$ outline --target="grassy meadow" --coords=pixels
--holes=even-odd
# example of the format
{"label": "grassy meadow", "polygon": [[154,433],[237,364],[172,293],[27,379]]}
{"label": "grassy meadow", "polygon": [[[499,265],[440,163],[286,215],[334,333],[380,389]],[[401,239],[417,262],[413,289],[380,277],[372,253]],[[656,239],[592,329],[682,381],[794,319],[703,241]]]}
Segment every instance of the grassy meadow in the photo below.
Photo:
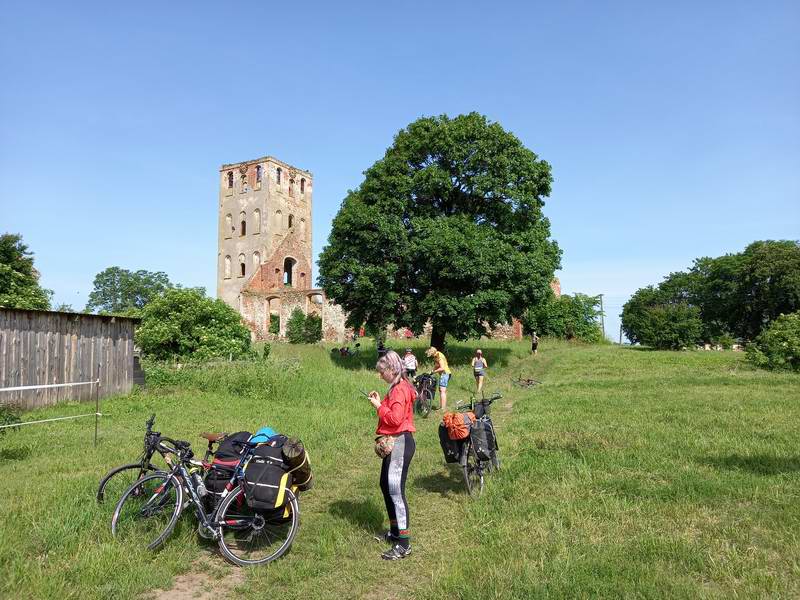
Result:
{"label": "grassy meadow", "polygon": [[[372,450],[376,417],[358,389],[386,389],[373,372],[373,348],[354,358],[333,358],[326,347],[273,344],[270,360],[185,370],[161,376],[162,385],[103,402],[99,446],[92,447],[93,421],[88,419],[25,427],[0,437],[0,596],[12,598],[146,598],[154,589],[169,590],[179,575],[186,595],[242,593],[286,599],[349,598],[659,598],[799,597],[800,586],[800,377],[751,369],[740,352],[658,352],[607,345],[585,346],[544,340],[539,356],[531,357],[526,343],[480,342],[491,367],[485,389],[505,394],[493,411],[501,448],[503,470],[487,478],[486,491],[477,501],[467,498],[457,467],[444,465],[436,433],[437,413],[417,421],[417,453],[410,467],[408,483],[413,555],[391,564],[378,559],[383,547],[371,538],[387,526],[378,481],[380,464]],[[254,429],[266,425],[303,439],[311,453],[317,486],[301,497],[301,527],[289,555],[266,567],[243,570],[228,565],[212,545],[197,538],[193,516],[185,512],[173,536],[159,552],[151,553],[133,543],[119,544],[110,535],[111,504],[97,506],[93,498],[98,480],[110,467],[136,459],[141,449],[145,421],[152,411],[157,414],[156,429],[169,436],[192,441],[201,455],[200,431]],[[454,370],[448,404],[467,398],[474,385],[468,363],[475,345],[453,344],[449,357]],[[88,412],[86,405],[69,404],[25,414],[25,420]],[[543,382],[523,390],[510,383],[521,375]],[[422,359],[425,345],[414,341],[415,354]]]}

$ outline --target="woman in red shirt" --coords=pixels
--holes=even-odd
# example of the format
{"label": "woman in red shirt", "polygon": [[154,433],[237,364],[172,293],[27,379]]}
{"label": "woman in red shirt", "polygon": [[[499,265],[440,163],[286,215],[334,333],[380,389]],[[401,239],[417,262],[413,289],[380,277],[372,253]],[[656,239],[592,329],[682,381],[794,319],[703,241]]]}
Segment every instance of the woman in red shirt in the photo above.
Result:
{"label": "woman in red shirt", "polygon": [[415,452],[413,409],[416,391],[407,378],[402,360],[396,352],[390,350],[378,361],[376,368],[382,379],[390,385],[389,391],[382,401],[377,391],[370,392],[369,399],[372,405],[377,409],[378,419],[377,435],[393,436],[394,442],[391,453],[382,460],[380,483],[390,523],[390,530],[381,536],[380,540],[391,543],[391,547],[381,555],[384,560],[395,560],[403,558],[411,554],[408,507],[405,494],[405,487],[409,465]]}

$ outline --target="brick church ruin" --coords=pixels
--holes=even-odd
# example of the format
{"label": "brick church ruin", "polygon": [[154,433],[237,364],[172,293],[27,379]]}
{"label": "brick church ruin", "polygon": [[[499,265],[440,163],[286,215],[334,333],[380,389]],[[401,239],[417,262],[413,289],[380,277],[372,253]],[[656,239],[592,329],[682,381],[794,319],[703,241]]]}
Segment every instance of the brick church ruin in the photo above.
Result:
{"label": "brick church ruin", "polygon": [[313,177],[311,173],[268,156],[258,159],[221,166],[220,173],[217,296],[240,313],[257,340],[284,336],[286,323],[294,309],[298,308],[306,314],[316,314],[322,318],[324,339],[342,342],[347,332],[344,325],[345,315],[340,307],[327,301],[323,290],[312,287],[312,207]]}
{"label": "brick church ruin", "polygon": [[[328,301],[323,290],[312,287],[312,207],[313,177],[311,173],[268,156],[248,161],[223,165],[220,170],[217,296],[240,313],[256,340],[272,339],[285,336],[285,327],[291,313],[298,307],[304,314],[315,314],[321,317],[324,340],[342,342],[352,335],[352,330],[345,327],[345,315],[341,307]],[[522,325],[515,319],[510,325],[498,325],[490,334],[495,338],[518,339],[522,336]],[[390,329],[389,335],[393,337],[408,337],[411,333],[403,329],[396,331]],[[560,295],[560,287],[556,278],[551,285],[556,295]]]}

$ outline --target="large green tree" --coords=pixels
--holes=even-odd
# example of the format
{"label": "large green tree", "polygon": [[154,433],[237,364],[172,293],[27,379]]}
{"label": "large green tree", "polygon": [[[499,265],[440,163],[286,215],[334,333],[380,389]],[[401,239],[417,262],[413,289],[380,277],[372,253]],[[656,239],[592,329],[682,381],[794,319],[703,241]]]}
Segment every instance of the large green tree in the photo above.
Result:
{"label": "large green tree", "polygon": [[51,291],[41,287],[39,283],[39,275],[34,266],[33,253],[28,250],[28,246],[23,243],[20,235],[7,233],[0,236],[0,306],[11,308],[48,310],[50,306]]}
{"label": "large green tree", "polygon": [[144,270],[132,271],[115,266],[103,270],[95,276],[93,290],[90,294],[86,307],[86,311],[91,312],[95,311],[106,314],[116,314],[138,316],[142,308],[165,291],[173,287],[165,272],[152,272]]}
{"label": "large green tree", "polygon": [[398,133],[382,159],[369,168],[360,187],[348,193],[332,225],[331,235],[320,257],[320,283],[330,298],[345,308],[351,327],[366,323],[376,329],[391,324],[421,333],[428,319],[433,325],[431,344],[441,346],[447,333],[461,340],[485,333],[484,323],[493,326],[521,316],[526,308],[546,300],[554,272],[560,265],[560,249],[550,237],[550,223],[541,212],[552,181],[550,166],[525,147],[515,136],[481,115],[473,113],[452,118],[445,116],[421,118]]}

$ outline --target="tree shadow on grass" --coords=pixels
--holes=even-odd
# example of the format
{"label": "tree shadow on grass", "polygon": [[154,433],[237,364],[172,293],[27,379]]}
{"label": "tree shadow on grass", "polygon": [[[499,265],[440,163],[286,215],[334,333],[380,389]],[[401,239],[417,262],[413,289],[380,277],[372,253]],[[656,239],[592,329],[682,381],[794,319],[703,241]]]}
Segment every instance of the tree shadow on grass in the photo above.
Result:
{"label": "tree shadow on grass", "polygon": [[0,449],[0,461],[5,460],[11,461],[16,460],[22,460],[30,456],[31,452],[30,447],[24,446],[22,447],[15,447]]}
{"label": "tree shadow on grass", "polygon": [[413,484],[416,487],[421,488],[429,492],[437,493],[443,496],[466,493],[466,489],[461,468],[458,464],[448,465],[444,473],[440,472],[428,475],[420,476],[414,479]]}
{"label": "tree shadow on grass", "polygon": [[[360,337],[358,351],[355,356],[342,356],[338,351],[339,346],[332,348],[329,355],[332,362],[337,366],[350,370],[374,369],[378,359],[375,342]],[[409,340],[391,339],[386,341],[386,347],[397,352],[402,357],[406,348],[410,348],[419,362],[418,374],[433,370],[433,361],[424,355],[430,346],[417,339]],[[450,367],[470,366],[476,349],[481,347],[480,340],[472,340],[464,343],[453,342],[445,352]],[[512,357],[512,350],[508,348],[491,348],[484,353],[490,366],[489,375],[492,369],[505,367]],[[353,342],[348,342],[345,346],[354,351],[355,347]]]}
{"label": "tree shadow on grass", "polygon": [[358,501],[342,500],[334,502],[330,505],[329,510],[330,514],[347,520],[371,533],[380,532],[384,524],[385,515],[384,509],[371,499]]}
{"label": "tree shadow on grass", "polygon": [[786,473],[792,473],[800,471],[800,457],[786,457],[762,454],[752,455],[745,455],[733,454],[728,456],[712,457],[702,457],[697,462],[722,470],[748,471],[758,475],[776,475]]}

